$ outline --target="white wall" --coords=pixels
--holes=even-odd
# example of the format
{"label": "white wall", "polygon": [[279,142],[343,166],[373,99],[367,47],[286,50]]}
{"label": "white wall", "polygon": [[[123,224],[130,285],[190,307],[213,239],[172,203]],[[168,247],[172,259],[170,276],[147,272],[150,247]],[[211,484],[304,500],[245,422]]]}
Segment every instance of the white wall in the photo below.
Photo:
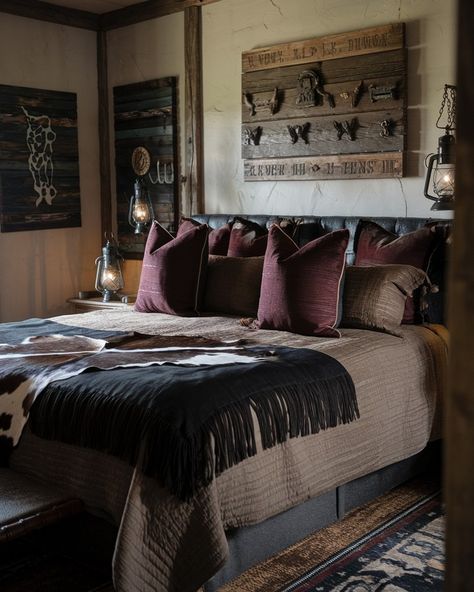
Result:
{"label": "white wall", "polygon": [[[455,0],[222,0],[203,7],[204,51],[205,167],[206,213],[243,213],[390,216],[430,216],[431,203],[423,197],[424,157],[437,149],[437,137],[443,134],[435,125],[445,83],[454,83],[455,65]],[[407,177],[400,180],[345,180],[282,182],[243,182],[243,162],[241,158],[241,53],[253,48],[354,30],[399,21],[407,23],[408,67],[408,144]],[[446,218],[446,211],[438,214]]]}
{"label": "white wall", "polygon": [[51,90],[74,92],[78,94],[78,126],[82,227],[9,233],[0,233],[0,321],[10,321],[35,316],[49,316],[70,310],[65,301],[81,290],[93,287],[95,273],[94,260],[100,253],[100,206],[96,58],[96,34],[91,32],[0,13],[0,83]]}

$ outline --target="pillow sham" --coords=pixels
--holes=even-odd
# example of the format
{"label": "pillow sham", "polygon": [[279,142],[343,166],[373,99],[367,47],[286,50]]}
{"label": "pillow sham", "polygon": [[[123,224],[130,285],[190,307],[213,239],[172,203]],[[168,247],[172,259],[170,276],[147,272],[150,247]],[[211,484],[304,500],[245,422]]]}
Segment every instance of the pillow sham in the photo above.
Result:
{"label": "pillow sham", "polygon": [[174,315],[187,316],[195,315],[198,311],[201,303],[208,252],[208,225],[201,225],[184,232],[179,236],[175,238],[165,229],[158,222],[154,221],[149,233],[145,247],[144,256],[137,298],[135,304],[135,310],[142,312],[161,312]]}
{"label": "pillow sham", "polygon": [[[216,255],[227,255],[231,231],[231,224],[227,223],[218,228],[209,230],[209,235],[208,239],[209,245],[209,254]],[[182,217],[178,228],[177,235],[178,236],[200,224],[199,222],[190,218]]]}
{"label": "pillow sham", "polygon": [[339,332],[335,329],[339,320],[339,303],[341,296],[341,283],[345,265],[345,255],[349,239],[349,231],[345,229],[329,233],[308,243],[300,249],[288,235],[276,225],[272,225],[269,232],[268,243],[264,261],[261,290],[258,312],[259,328],[283,330],[301,334],[328,336],[339,336]]}
{"label": "pillow sham", "polygon": [[[392,264],[404,264],[411,265],[426,272],[432,255],[437,243],[436,234],[427,226],[398,237],[372,221],[361,221],[357,232],[355,265]],[[405,323],[413,323],[421,321],[418,298],[415,294],[415,301],[411,296],[407,299],[403,321]]]}
{"label": "pillow sham", "polygon": [[236,217],[234,221],[230,235],[229,244],[227,255],[231,257],[246,257],[263,256],[266,250],[268,233],[267,229],[254,222],[242,218]]}
{"label": "pillow sham", "polygon": [[203,303],[203,310],[209,312],[256,317],[258,309],[264,257],[234,257],[209,255]]}
{"label": "pillow sham", "polygon": [[343,311],[341,326],[368,329],[401,336],[400,327],[404,313],[407,296],[411,296],[414,290],[426,282],[426,273],[419,269],[409,265],[387,264],[389,265],[361,266],[348,266],[345,272],[343,302]]}

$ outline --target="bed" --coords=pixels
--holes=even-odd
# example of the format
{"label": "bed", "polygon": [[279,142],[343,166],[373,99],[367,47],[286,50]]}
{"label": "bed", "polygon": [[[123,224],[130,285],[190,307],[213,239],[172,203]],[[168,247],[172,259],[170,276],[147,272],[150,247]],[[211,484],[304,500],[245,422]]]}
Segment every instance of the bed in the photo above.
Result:
{"label": "bed", "polygon": [[[336,359],[346,368],[355,384],[360,415],[358,420],[310,435],[291,439],[265,450],[257,444],[257,453],[227,469],[184,501],[173,495],[155,479],[120,459],[100,451],[40,437],[27,427],[10,460],[10,467],[46,482],[61,483],[65,491],[81,498],[89,508],[119,526],[113,565],[114,583],[117,592],[159,591],[194,592],[201,586],[211,592],[249,567],[321,527],[342,517],[347,511],[416,474],[425,466],[430,443],[441,438],[441,413],[447,354],[445,330],[440,320],[422,325],[402,325],[402,337],[360,329],[341,329],[341,339],[298,335],[284,331],[256,330],[240,324],[238,317],[208,315],[193,318],[154,313],[109,310],[57,317],[53,321],[69,326],[100,330],[135,331],[146,334],[199,336],[222,340],[245,340],[249,343],[269,347],[283,346],[321,351]],[[347,260],[353,258],[353,240],[359,220],[354,218],[306,218],[308,232],[315,234],[345,227],[352,231]],[[379,223],[397,234],[404,234],[425,224],[423,219],[378,219]],[[231,217],[222,215],[197,218],[213,227],[223,226]],[[444,253],[433,268],[433,276],[440,276]],[[255,221],[269,224],[274,218],[257,216]],[[438,296],[434,309],[442,307]],[[302,241],[312,238],[304,233]]]}

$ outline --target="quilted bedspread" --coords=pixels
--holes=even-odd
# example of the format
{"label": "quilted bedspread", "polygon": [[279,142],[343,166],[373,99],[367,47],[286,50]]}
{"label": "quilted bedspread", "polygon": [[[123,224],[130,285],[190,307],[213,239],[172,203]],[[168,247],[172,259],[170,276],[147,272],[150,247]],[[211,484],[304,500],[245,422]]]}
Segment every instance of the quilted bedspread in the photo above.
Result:
{"label": "quilted bedspread", "polygon": [[187,501],[181,501],[133,466],[106,453],[41,438],[29,432],[25,433],[11,460],[12,467],[46,482],[61,482],[67,491],[82,498],[88,506],[120,525],[113,563],[114,586],[117,592],[194,592],[220,568],[227,556],[226,529],[256,523],[351,480],[408,457],[422,450],[429,440],[440,437],[440,413],[446,368],[447,350],[445,341],[428,326],[403,326],[403,338],[380,333],[344,328],[340,339],[316,338],[275,331],[253,330],[240,326],[238,319],[227,317],[182,318],[165,315],[110,310],[58,317],[52,320],[72,325],[104,330],[131,331],[164,335],[194,335],[223,340],[243,338],[256,345],[302,347],[318,350],[335,358],[347,369],[355,385],[361,419],[315,434],[293,438],[264,451],[259,443],[257,454],[231,467],[201,488]]}

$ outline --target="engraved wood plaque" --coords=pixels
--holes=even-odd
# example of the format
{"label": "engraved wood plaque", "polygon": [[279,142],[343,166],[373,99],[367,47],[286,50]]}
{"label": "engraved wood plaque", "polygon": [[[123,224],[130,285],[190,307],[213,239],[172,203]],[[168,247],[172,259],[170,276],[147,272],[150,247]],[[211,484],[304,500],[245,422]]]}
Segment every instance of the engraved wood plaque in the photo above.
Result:
{"label": "engraved wood plaque", "polygon": [[404,24],[398,23],[358,31],[252,50],[242,54],[242,156],[244,162],[244,181],[402,177],[403,173],[406,127],[406,57]]}

